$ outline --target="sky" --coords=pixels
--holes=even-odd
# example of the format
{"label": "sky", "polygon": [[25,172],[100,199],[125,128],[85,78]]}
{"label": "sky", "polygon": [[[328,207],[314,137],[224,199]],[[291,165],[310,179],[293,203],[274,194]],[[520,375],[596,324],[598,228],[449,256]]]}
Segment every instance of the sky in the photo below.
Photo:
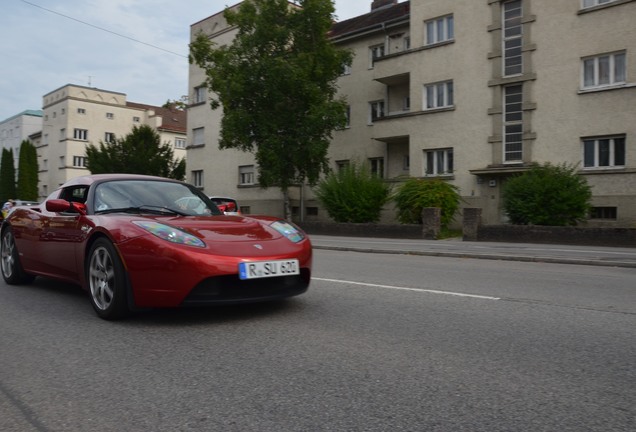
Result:
{"label": "sky", "polygon": [[[188,47],[190,26],[197,22],[236,4],[239,0],[69,0],[2,0],[2,9],[0,16],[0,122],[24,111],[42,109],[42,99],[44,95],[68,84],[83,85],[127,94],[127,101],[161,106],[168,100],[177,100],[188,93]],[[336,18],[340,21],[370,12],[371,0],[335,0]]]}

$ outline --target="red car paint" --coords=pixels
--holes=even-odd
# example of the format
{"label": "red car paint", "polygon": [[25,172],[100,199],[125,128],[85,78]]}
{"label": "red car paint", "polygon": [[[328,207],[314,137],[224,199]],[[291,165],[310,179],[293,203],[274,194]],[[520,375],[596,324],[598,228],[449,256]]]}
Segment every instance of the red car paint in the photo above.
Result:
{"label": "red car paint", "polygon": [[[103,237],[113,245],[124,267],[129,306],[133,308],[174,307],[190,304],[218,304],[252,302],[286,297],[302,293],[309,286],[312,263],[312,246],[307,236],[294,226],[290,236],[271,226],[278,218],[262,216],[227,216],[218,211],[212,202],[195,188],[183,183],[156,177],[112,174],[80,177],[68,182],[37,206],[18,208],[2,224],[3,237],[9,229],[15,241],[22,272],[29,276],[42,276],[78,284],[90,292],[89,250],[96,239]],[[112,210],[98,211],[98,186],[107,184],[115,191],[125,181],[127,185],[151,185],[153,205],[149,209],[120,211]],[[300,275],[265,278],[254,281],[242,281],[237,277],[240,262],[287,260],[298,259]],[[204,200],[196,214],[177,214],[164,207],[164,197],[182,190]],[[157,229],[186,236],[188,241],[203,241],[204,247],[167,241],[135,223],[156,223]],[[7,254],[3,251],[3,276],[5,260]]]}

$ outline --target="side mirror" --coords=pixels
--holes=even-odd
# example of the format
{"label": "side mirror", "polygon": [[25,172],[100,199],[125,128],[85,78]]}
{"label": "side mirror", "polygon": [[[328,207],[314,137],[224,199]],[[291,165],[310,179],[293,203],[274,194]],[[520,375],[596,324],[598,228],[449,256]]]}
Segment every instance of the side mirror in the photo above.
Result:
{"label": "side mirror", "polygon": [[75,202],[71,202],[61,199],[54,199],[46,201],[46,210],[50,212],[59,213],[77,213],[81,215],[86,215],[86,205],[82,203]]}

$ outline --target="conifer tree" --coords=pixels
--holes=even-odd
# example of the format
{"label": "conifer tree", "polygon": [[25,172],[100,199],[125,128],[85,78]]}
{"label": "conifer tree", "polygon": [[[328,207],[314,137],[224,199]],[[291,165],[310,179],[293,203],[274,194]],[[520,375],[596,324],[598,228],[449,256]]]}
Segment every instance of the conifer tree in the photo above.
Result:
{"label": "conifer tree", "polygon": [[18,165],[17,193],[17,197],[23,200],[38,201],[38,175],[37,152],[35,147],[28,139],[21,142]]}
{"label": "conifer tree", "polygon": [[15,171],[13,155],[13,150],[4,148],[2,151],[2,156],[0,160],[0,206],[9,199],[16,199]]}

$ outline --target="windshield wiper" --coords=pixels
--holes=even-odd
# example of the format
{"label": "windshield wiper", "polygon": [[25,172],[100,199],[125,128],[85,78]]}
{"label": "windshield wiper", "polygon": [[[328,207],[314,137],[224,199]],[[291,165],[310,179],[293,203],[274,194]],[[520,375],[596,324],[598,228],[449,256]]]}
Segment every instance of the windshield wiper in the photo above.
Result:
{"label": "windshield wiper", "polygon": [[142,205],[140,206],[134,207],[116,208],[100,210],[95,211],[96,214],[124,213],[133,213],[137,214],[144,213],[149,213],[163,215],[171,215],[188,216],[188,214],[178,210],[170,208],[158,206],[146,205]]}

